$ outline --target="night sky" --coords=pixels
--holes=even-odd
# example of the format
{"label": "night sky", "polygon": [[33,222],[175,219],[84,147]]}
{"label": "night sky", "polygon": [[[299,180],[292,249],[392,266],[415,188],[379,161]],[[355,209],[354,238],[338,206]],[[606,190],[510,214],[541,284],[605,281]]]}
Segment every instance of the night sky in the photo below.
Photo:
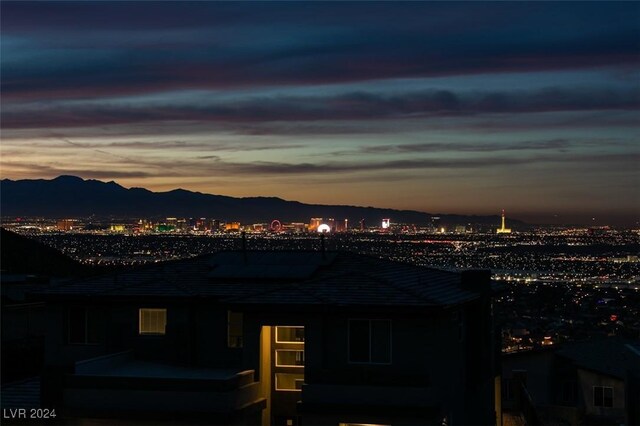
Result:
{"label": "night sky", "polygon": [[368,3],[198,3],[102,2],[77,3],[1,2],[2,178],[48,178],[68,174],[157,190],[181,188],[234,196],[273,196],[313,203],[369,205],[446,213],[498,214],[503,207],[512,217],[535,222],[634,223],[640,214],[640,2],[480,3]]}

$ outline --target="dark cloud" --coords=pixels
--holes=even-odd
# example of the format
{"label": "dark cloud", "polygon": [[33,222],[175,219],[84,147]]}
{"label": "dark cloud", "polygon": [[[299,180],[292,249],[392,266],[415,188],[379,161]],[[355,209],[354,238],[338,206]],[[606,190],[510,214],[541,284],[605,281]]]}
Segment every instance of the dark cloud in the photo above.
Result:
{"label": "dark cloud", "polygon": [[515,157],[504,156],[482,157],[434,158],[420,158],[403,160],[356,162],[339,161],[320,163],[286,163],[259,161],[244,163],[227,162],[217,158],[212,164],[216,169],[239,174],[268,175],[295,175],[368,172],[391,170],[397,171],[406,170],[431,169],[459,169],[500,168],[512,166],[531,165],[549,163],[573,164],[583,166],[589,163],[593,167],[602,167],[609,168],[615,166],[630,171],[635,169],[640,159],[640,155],[634,154],[605,154],[601,155],[566,155],[562,156],[552,155],[523,156]]}
{"label": "dark cloud", "polygon": [[280,26],[295,23],[301,32],[310,25],[348,25],[382,30],[379,23],[384,22],[386,28],[409,31],[421,30],[443,34],[492,30],[501,34],[513,32],[513,27],[536,28],[539,23],[559,25],[548,30],[552,37],[581,28],[593,32],[625,23],[635,17],[627,15],[639,12],[638,6],[616,2],[606,5],[590,2],[544,5],[532,3],[516,4],[491,4],[472,2],[460,2],[456,4],[409,2],[381,2],[365,4],[357,1],[348,1],[332,4],[308,2],[303,3],[281,2],[244,2],[240,4],[232,2],[193,2],[169,1],[152,3],[146,2],[77,2],[61,1],[38,4],[19,1],[2,1],[2,24],[10,31],[25,31],[58,29],[68,31],[102,30],[144,30],[222,26],[245,24],[251,28],[266,25]]}
{"label": "dark cloud", "polygon": [[[630,129],[640,127],[637,110],[611,110],[590,111],[555,111],[533,114],[492,113],[473,115],[444,117],[440,116],[423,116],[392,118],[381,120],[323,120],[244,122],[205,121],[154,121],[132,124],[128,123],[87,127],[50,128],[46,127],[22,128],[3,128],[2,135],[4,140],[49,139],[61,136],[86,140],[96,138],[140,139],[145,137],[145,141],[121,142],[125,144],[131,143],[133,147],[147,143],[152,150],[157,136],[181,138],[187,136],[206,137],[210,135],[221,135],[227,137],[247,136],[237,142],[227,144],[212,140],[203,142],[185,141],[184,150],[198,150],[200,145],[205,150],[209,147],[232,151],[246,151],[257,150],[261,147],[274,146],[278,149],[301,148],[306,144],[273,142],[274,137],[288,138],[292,136],[306,139],[311,138],[349,135],[356,139],[373,135],[379,136],[420,132],[441,132],[467,134],[482,134],[483,138],[490,134],[536,131],[540,129],[552,130],[564,133],[578,129],[618,129],[626,133]],[[181,148],[176,140],[175,148]],[[170,143],[165,148],[170,149]]]}
{"label": "dark cloud", "polygon": [[133,104],[117,105],[88,103],[58,104],[54,103],[38,104],[31,108],[23,107],[16,109],[2,108],[2,120],[4,128],[49,128],[82,127],[147,122],[187,121],[236,123],[281,121],[368,120],[428,117],[470,116],[493,113],[507,113],[512,114],[557,111],[635,110],[640,108],[640,86],[627,90],[615,89],[575,89],[553,88],[534,91],[476,92],[427,91],[390,96],[361,92],[325,97],[316,96],[298,97],[289,96],[257,97],[242,101],[223,101],[200,106],[186,105],[182,106]]}
{"label": "dark cloud", "polygon": [[146,93],[173,89],[246,87],[347,82],[393,78],[568,69],[605,66],[638,66],[640,41],[637,19],[640,9],[639,3],[605,4],[592,3],[552,4],[407,3],[402,5],[385,3],[250,3],[234,4],[201,2],[182,4],[160,2],[151,4],[137,2],[53,3],[24,3],[2,2],[2,90],[4,99],[81,98]]}
{"label": "dark cloud", "polygon": [[[11,162],[5,162],[5,166],[11,168],[29,169],[47,176],[56,176],[62,174],[69,174],[98,179],[115,178],[179,177],[210,176],[287,176],[291,175],[310,176],[330,176],[334,174],[345,174],[390,171],[396,172],[434,169],[439,170],[475,170],[485,168],[519,167],[526,165],[538,165],[556,163],[567,166],[576,165],[583,167],[587,165],[594,170],[614,167],[620,170],[633,171],[640,160],[640,155],[618,154],[604,155],[545,155],[510,157],[506,156],[445,158],[420,158],[401,160],[360,162],[350,161],[335,161],[320,163],[292,163],[263,161],[245,162],[237,162],[227,161],[217,156],[204,156],[189,160],[130,160],[132,165],[149,168],[154,171],[140,171],[102,170],[62,167],[53,165]],[[126,160],[119,166],[127,166]]]}
{"label": "dark cloud", "polygon": [[[640,49],[640,2],[23,2],[1,1],[0,6],[0,84],[3,149],[2,167],[4,176],[38,177],[74,174],[97,179],[129,179],[168,188],[181,181],[209,192],[217,184],[231,195],[245,182],[245,191],[265,191],[288,198],[303,191],[308,199],[367,194],[367,203],[405,208],[434,202],[444,209],[451,200],[437,194],[454,194],[459,209],[477,210],[499,199],[535,210],[572,207],[575,211],[633,209],[639,161],[635,144],[638,129]],[[282,153],[268,150],[298,148]]]}
{"label": "dark cloud", "polygon": [[446,143],[423,143],[407,144],[366,146],[354,152],[373,154],[406,153],[423,153],[449,151],[464,152],[484,152],[507,151],[534,150],[559,150],[568,148],[575,145],[576,143],[566,139],[550,139],[552,140],[532,141],[520,141],[504,143],[487,143],[483,142],[473,143],[458,143],[454,142]]}
{"label": "dark cloud", "polygon": [[[146,178],[154,176],[149,172],[137,171],[109,170],[97,170],[86,168],[77,168],[59,167],[51,165],[31,163],[13,162],[6,162],[2,165],[7,168],[15,168],[19,170],[27,170],[30,172],[35,172],[44,177],[54,177],[62,175],[68,175],[81,176],[86,179],[106,179],[129,178]],[[162,176],[168,175],[163,172]]]}
{"label": "dark cloud", "polygon": [[[104,143],[84,142],[82,143],[74,142],[75,145],[91,149],[118,148],[142,150],[153,150],[176,149],[182,152],[187,151],[217,151],[234,152],[259,151],[302,148],[306,145],[296,144],[267,144],[256,142],[236,142],[222,143],[214,141],[204,141],[200,142],[188,141],[156,141],[150,142],[130,141],[124,142],[114,142]],[[51,147],[51,145],[46,146]]]}

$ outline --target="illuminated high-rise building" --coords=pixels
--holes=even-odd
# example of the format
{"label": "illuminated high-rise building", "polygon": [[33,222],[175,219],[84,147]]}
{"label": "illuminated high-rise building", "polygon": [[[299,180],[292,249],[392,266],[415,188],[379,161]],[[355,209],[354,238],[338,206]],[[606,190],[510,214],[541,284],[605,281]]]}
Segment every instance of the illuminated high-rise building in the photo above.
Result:
{"label": "illuminated high-rise building", "polygon": [[390,226],[390,219],[386,218],[384,219],[382,219],[382,221],[381,225],[382,229],[388,229]]}
{"label": "illuminated high-rise building", "polygon": [[185,232],[189,230],[189,225],[186,219],[182,218],[176,221],[176,229],[181,232]]}
{"label": "illuminated high-rise building", "polygon": [[194,230],[201,231],[205,231],[207,223],[206,218],[200,218],[195,221]]}
{"label": "illuminated high-rise building", "polygon": [[311,232],[316,231],[319,226],[323,223],[323,218],[311,218],[309,225],[309,229],[307,229]]}
{"label": "illuminated high-rise building", "polygon": [[504,209],[502,209],[501,220],[501,228],[499,228],[495,231],[498,233],[511,233],[511,229],[507,228],[506,229],[505,217],[505,213]]}
{"label": "illuminated high-rise building", "polygon": [[346,232],[348,229],[348,219],[343,219],[345,220],[340,220],[336,221],[335,226],[336,226],[335,229],[336,232]]}
{"label": "illuminated high-rise building", "polygon": [[150,221],[145,219],[140,219],[138,222],[138,232],[142,233],[149,232],[153,231],[155,228],[154,224]]}
{"label": "illuminated high-rise building", "polygon": [[225,231],[230,232],[235,231],[239,231],[240,229],[240,222],[226,222],[225,225]]}
{"label": "illuminated high-rise building", "polygon": [[56,225],[56,229],[59,231],[69,231],[75,229],[76,229],[75,222],[77,221],[73,219],[63,219],[58,221]]}
{"label": "illuminated high-rise building", "polygon": [[118,233],[125,232],[126,228],[124,224],[111,224],[109,230],[111,231],[109,232]]}
{"label": "illuminated high-rise building", "polygon": [[297,222],[295,223],[291,223],[290,225],[293,232],[298,233],[302,233],[307,229],[307,225],[305,223],[301,223]]}

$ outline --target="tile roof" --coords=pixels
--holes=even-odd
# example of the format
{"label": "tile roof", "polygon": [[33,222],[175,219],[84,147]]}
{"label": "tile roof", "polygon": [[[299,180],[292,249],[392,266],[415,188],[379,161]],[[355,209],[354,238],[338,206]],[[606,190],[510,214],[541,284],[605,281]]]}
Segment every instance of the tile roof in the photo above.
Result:
{"label": "tile roof", "polygon": [[568,343],[558,350],[557,354],[563,357],[570,359],[577,365],[583,368],[623,379],[627,376],[628,371],[640,376],[640,341],[612,337],[612,338],[588,340],[586,341]]}
{"label": "tile roof", "polygon": [[121,273],[68,282],[48,289],[40,294],[47,296],[130,297],[134,296],[183,297],[211,297],[223,302],[250,304],[370,305],[391,306],[438,306],[460,304],[477,298],[480,293],[461,287],[461,274],[422,267],[349,252],[287,251],[230,251],[196,257],[191,259],[148,265]]}
{"label": "tile roof", "polygon": [[41,385],[39,377],[31,377],[33,378],[26,379],[16,382],[5,384],[2,387],[0,392],[1,396],[1,402],[0,404],[2,409],[35,408],[41,408],[40,397],[40,391]]}

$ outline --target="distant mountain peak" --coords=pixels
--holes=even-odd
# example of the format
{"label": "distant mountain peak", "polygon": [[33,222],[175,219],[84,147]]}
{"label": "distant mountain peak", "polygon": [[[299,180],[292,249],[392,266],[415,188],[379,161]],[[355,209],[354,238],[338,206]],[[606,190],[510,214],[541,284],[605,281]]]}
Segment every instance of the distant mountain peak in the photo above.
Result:
{"label": "distant mountain peak", "polygon": [[[383,218],[391,218],[392,222],[425,225],[430,223],[431,215],[425,212],[368,207],[339,205],[317,205],[285,200],[270,196],[240,198],[189,191],[181,188],[163,192],[155,192],[142,188],[126,188],[113,181],[86,180],[76,176],[63,175],[51,180],[4,180],[0,194],[3,216],[37,216],[55,218],[96,216],[125,218],[180,217],[186,218],[201,217],[246,223],[266,222],[276,219],[287,222],[307,222],[313,217],[333,218],[337,220],[347,219],[354,224],[364,218],[367,224],[380,223]],[[498,223],[498,216],[476,216],[440,215],[442,222],[459,223]]]}
{"label": "distant mountain peak", "polygon": [[53,181],[62,182],[84,182],[86,181],[82,178],[77,176],[71,175],[61,175],[51,180]]}

